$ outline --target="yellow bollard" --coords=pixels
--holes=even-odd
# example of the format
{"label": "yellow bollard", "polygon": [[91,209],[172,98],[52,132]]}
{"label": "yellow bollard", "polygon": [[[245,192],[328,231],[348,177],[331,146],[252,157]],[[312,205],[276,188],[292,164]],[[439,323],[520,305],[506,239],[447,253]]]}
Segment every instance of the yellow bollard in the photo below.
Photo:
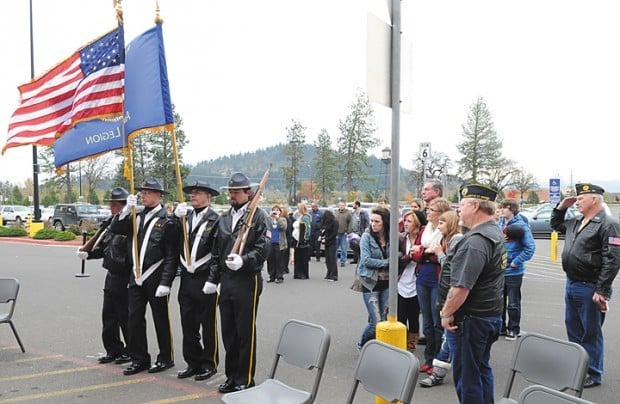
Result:
{"label": "yellow bollard", "polygon": [[550,238],[550,253],[551,261],[553,262],[557,262],[557,254],[558,238],[558,234],[556,231],[552,231]]}
{"label": "yellow bollard", "polygon": [[0,226],[3,226],[3,218],[1,214],[0,217]]}
{"label": "yellow bollard", "polygon": [[40,230],[44,228],[44,223],[40,221],[41,222],[32,222],[29,227],[29,235],[32,239],[36,233]]}
{"label": "yellow bollard", "polygon": [[[407,337],[407,327],[402,323],[397,321],[395,317],[388,315],[388,320],[386,321],[379,322],[376,327],[376,339],[391,345],[402,349],[406,349]],[[375,400],[375,404],[380,404],[389,403],[376,395]]]}

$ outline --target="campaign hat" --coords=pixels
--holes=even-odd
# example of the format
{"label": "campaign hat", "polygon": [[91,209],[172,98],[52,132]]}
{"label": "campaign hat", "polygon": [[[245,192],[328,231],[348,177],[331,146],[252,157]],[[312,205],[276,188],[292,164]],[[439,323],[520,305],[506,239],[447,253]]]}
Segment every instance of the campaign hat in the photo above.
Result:
{"label": "campaign hat", "polygon": [[220,188],[224,190],[245,189],[250,188],[254,186],[258,185],[258,183],[251,183],[247,176],[241,172],[233,173],[227,185]]}
{"label": "campaign hat", "polygon": [[148,178],[150,179],[145,179],[141,187],[137,189],[140,190],[149,190],[159,192],[165,195],[169,194],[168,193],[164,188],[162,183],[161,180],[154,178]]}
{"label": "campaign hat", "polygon": [[596,194],[603,195],[605,191],[602,187],[593,184],[587,183],[579,183],[575,185],[576,189],[576,195],[592,194]]}
{"label": "campaign hat", "polygon": [[121,187],[116,187],[111,191],[110,196],[108,199],[104,199],[104,202],[116,202],[114,201],[122,202],[126,201],[128,196],[129,196],[129,193],[125,188]]}
{"label": "campaign hat", "polygon": [[187,194],[191,193],[194,190],[200,190],[208,193],[212,195],[213,196],[217,196],[219,195],[219,191],[218,191],[211,186],[207,181],[198,180],[193,183],[185,186],[184,188],[183,186],[183,192]]}
{"label": "campaign hat", "polygon": [[473,183],[467,183],[462,185],[459,191],[461,198],[472,198],[484,200],[495,201],[498,191],[490,187],[481,184]]}

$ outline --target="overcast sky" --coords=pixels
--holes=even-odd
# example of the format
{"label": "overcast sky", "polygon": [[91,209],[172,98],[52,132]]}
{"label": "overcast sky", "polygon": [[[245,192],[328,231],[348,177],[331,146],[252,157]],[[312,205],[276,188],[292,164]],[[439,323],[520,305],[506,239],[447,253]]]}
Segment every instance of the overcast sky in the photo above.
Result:
{"label": "overcast sky", "polygon": [[[410,168],[422,142],[431,142],[432,151],[443,151],[455,160],[459,158],[455,145],[462,140],[462,130],[469,108],[479,95],[485,99],[504,147],[503,154],[537,176],[542,186],[559,173],[563,186],[572,181],[606,181],[620,179],[614,163],[618,157],[617,138],[620,106],[620,1],[528,0],[517,2],[491,0],[403,1],[402,29],[413,45],[412,90],[413,113],[401,117],[401,164]],[[338,120],[345,118],[358,88],[366,90],[366,19],[369,11],[386,20],[388,13],[386,0],[208,0],[160,0],[172,100],[183,119],[189,143],[184,152],[184,162],[193,163],[285,142],[286,128],[294,118],[307,127],[307,143],[313,143],[322,127],[336,140]],[[33,0],[35,75],[39,75],[93,39],[116,26],[111,0]],[[9,118],[18,103],[18,85],[30,79],[28,0],[2,1],[3,23],[0,27],[4,60],[0,82],[0,140],[4,145]],[[156,0],[124,0],[126,43],[153,25]],[[0,180],[21,181],[32,176],[32,150],[30,146],[8,149],[0,159]],[[373,153],[379,156],[382,148],[390,145],[391,134],[390,112],[386,107],[375,105],[380,145]]]}

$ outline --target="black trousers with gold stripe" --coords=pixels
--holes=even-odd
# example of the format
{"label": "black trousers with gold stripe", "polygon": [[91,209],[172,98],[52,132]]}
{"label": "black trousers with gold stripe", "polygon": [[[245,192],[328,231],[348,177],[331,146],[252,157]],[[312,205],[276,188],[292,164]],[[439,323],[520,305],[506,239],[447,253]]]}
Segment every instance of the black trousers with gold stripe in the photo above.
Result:
{"label": "black trousers with gold stripe", "polygon": [[221,329],[223,343],[226,351],[225,360],[225,371],[227,379],[231,380],[237,385],[250,385],[254,379],[256,363],[256,317],[259,300],[259,296],[262,291],[262,279],[259,273],[234,273],[226,270],[222,275],[220,281],[220,294],[219,303],[221,318]]}
{"label": "black trousers with gold stripe", "polygon": [[173,362],[173,356],[172,339],[169,316],[168,305],[168,296],[164,297],[155,297],[155,292],[159,284],[159,277],[154,274],[145,280],[142,286],[132,285],[128,288],[129,306],[128,321],[129,337],[128,352],[134,364],[150,364],[151,360],[148,350],[148,346],[146,330],[146,305],[150,305],[156,332],[159,350],[157,361],[165,363]]}
{"label": "black trousers with gold stripe", "polygon": [[206,281],[206,274],[202,276],[188,273],[184,270],[181,275],[181,280],[178,297],[183,335],[183,357],[190,368],[217,369],[218,363],[218,334],[216,318],[217,302],[217,294],[204,294],[202,290]]}

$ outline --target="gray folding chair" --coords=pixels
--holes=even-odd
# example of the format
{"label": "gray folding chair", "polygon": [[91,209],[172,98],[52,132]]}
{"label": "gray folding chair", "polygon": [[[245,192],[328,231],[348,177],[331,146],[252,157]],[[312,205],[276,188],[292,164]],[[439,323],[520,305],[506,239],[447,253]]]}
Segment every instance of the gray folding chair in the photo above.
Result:
{"label": "gray folding chair", "polygon": [[535,333],[527,333],[518,339],[513,355],[510,374],[502,399],[497,403],[516,403],[517,401],[509,397],[514,383],[516,374],[520,374],[523,379],[532,384],[542,385],[556,390],[569,393],[581,398],[584,382],[590,358],[584,348],[575,343]]}
{"label": "gray folding chair", "polygon": [[[256,386],[242,391],[225,394],[222,398],[222,402],[229,404],[239,404],[243,403],[254,404],[276,404],[313,403],[316,397],[330,343],[330,336],[327,330],[322,326],[292,319],[287,322],[282,329],[276,351],[276,355],[268,379]],[[292,387],[275,378],[278,365],[280,358],[290,364],[303,369],[311,370],[316,369],[313,385],[310,392]]]}
{"label": "gray folding chair", "polygon": [[540,385],[533,385],[523,390],[519,397],[518,404],[595,404],[576,396],[571,395]]}
{"label": "gray folding chair", "polygon": [[19,281],[14,278],[0,278],[0,303],[5,304],[10,303],[9,313],[0,313],[0,324],[5,323],[9,324],[23,353],[25,351],[24,347],[19,337],[12,320],[15,305],[19,290]]}
{"label": "gray folding chair", "polygon": [[390,402],[400,401],[406,404],[411,402],[419,371],[419,361],[412,353],[377,340],[371,340],[364,345],[354,375],[354,382],[346,403],[351,404],[354,400],[358,385],[361,383],[365,390]]}

